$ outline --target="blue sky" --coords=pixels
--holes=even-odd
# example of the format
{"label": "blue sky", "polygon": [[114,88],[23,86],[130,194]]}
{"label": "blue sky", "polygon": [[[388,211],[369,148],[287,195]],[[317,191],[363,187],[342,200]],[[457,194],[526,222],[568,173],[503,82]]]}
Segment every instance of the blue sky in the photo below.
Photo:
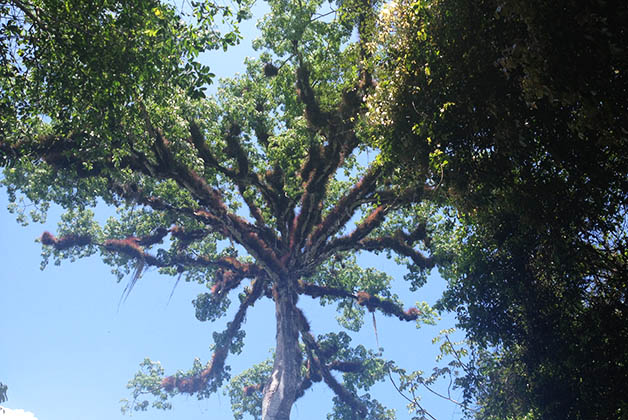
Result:
{"label": "blue sky", "polygon": [[[0,191],[0,324],[0,380],[9,386],[7,407],[33,412],[38,420],[111,420],[127,418],[120,413],[120,400],[131,396],[125,386],[145,357],[161,361],[168,373],[191,367],[194,358],[199,357],[204,364],[211,357],[212,332],[222,330],[229,317],[212,324],[196,321],[191,301],[205,288],[196,284],[179,284],[172,298],[168,301],[175,279],[149,271],[143,275],[124,304],[118,305],[125,284],[116,282],[108,267],[95,257],[55,266],[51,264],[43,271],[39,270],[41,247],[35,240],[45,229],[55,233],[60,210],[53,208],[46,223],[21,227],[8,212],[6,190]],[[409,370],[421,369],[431,371],[438,349],[430,342],[440,329],[453,326],[455,319],[446,315],[438,326],[416,329],[413,323],[404,323],[377,315],[378,343],[385,349],[384,357],[395,360]],[[256,305],[247,316],[245,350],[240,356],[227,359],[234,374],[269,357],[274,342],[275,324],[272,303],[266,300]],[[150,411],[132,415],[139,419],[232,419],[228,397],[220,393],[200,402],[194,397],[176,397],[173,411]],[[240,69],[244,56],[256,54],[249,48],[255,30],[250,22],[245,29],[246,39],[242,45],[225,53],[214,53],[207,58],[213,72],[222,78]],[[323,385],[317,384],[294,406],[292,419],[323,419],[331,406],[332,392]],[[301,303],[316,335],[339,330],[333,306],[321,308],[311,299],[301,299]],[[387,406],[396,409],[399,419],[410,418],[405,407],[406,403],[388,381],[373,387],[370,393]],[[407,306],[424,300],[434,304],[444,285],[439,276],[433,276],[425,287],[418,292],[402,294]],[[425,406],[439,420],[460,419],[460,410],[452,404],[433,397],[425,390]],[[385,259],[367,255],[360,260],[392,275],[401,291],[403,270]],[[372,349],[376,348],[375,334],[369,317],[354,344],[361,343]],[[97,212],[101,218],[113,214],[113,209],[99,208]]]}

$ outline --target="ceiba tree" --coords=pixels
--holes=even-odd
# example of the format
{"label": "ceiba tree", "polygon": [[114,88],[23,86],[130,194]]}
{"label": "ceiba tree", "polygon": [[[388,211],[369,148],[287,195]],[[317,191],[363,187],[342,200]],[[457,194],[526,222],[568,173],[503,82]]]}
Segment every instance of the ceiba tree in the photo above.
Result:
{"label": "ceiba tree", "polygon": [[[213,75],[196,60],[200,51],[229,45],[239,38],[236,30],[223,35],[213,30],[212,22],[221,15],[235,23],[247,15],[245,4],[239,12],[196,1],[188,12],[157,1],[8,1],[0,3],[3,12],[0,145],[5,172],[3,181],[13,202],[23,196],[36,205],[31,217],[39,221],[52,201],[67,209],[57,232],[41,235],[45,258],[73,259],[98,253],[120,276],[131,275],[127,294],[147,267],[156,267],[163,273],[206,284],[210,290],[195,299],[197,319],[212,321],[224,315],[230,304],[229,296],[238,292],[238,310],[224,332],[215,335],[214,351],[209,363],[167,376],[159,364],[147,361],[134,380],[134,409],[144,409],[150,404],[139,396],[152,393],[154,407],[169,408],[168,397],[178,393],[208,395],[224,384],[228,354],[240,352],[245,334],[242,327],[248,308],[263,298],[275,303],[276,343],[273,362],[259,365],[235,378],[240,386],[231,394],[239,417],[244,411],[263,419],[288,419],[293,404],[313,383],[322,381],[335,392],[335,418],[388,418],[392,415],[377,402],[357,393],[385,375],[387,363],[362,347],[351,347],[345,332],[315,336],[298,304],[300,294],[338,303],[345,327],[358,329],[365,311],[378,311],[405,321],[423,320],[429,311],[405,307],[390,290],[388,275],[356,266],[354,257],[359,251],[385,252],[403,259],[409,268],[409,287],[420,287],[446,245],[430,241],[430,232],[437,227],[429,201],[436,189],[427,170],[415,187],[405,188],[395,180],[394,166],[365,156],[376,156],[365,102],[376,84],[371,61],[376,5],[362,0],[339,1],[324,7],[321,1],[270,0],[271,13],[261,22],[260,59],[247,61],[245,74],[223,82],[215,97],[206,98],[202,90]],[[119,215],[102,226],[95,222],[91,208],[99,201],[118,207]],[[344,372],[343,383],[332,372]]]}

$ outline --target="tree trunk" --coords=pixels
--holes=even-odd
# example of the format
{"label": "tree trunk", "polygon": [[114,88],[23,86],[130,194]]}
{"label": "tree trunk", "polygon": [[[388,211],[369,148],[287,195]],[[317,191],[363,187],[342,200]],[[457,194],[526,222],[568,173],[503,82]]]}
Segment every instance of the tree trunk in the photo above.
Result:
{"label": "tree trunk", "polygon": [[296,394],[300,379],[300,369],[301,355],[298,343],[299,332],[297,325],[296,301],[297,296],[290,287],[291,282],[285,281],[275,286],[274,295],[276,306],[276,317],[277,325],[275,358],[271,378],[264,388],[262,406],[262,420],[289,420],[291,408],[296,398]]}

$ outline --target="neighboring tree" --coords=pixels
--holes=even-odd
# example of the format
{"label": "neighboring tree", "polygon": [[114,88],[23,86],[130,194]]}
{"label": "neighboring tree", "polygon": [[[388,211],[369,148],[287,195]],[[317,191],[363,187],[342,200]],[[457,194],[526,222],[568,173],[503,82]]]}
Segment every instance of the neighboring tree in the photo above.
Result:
{"label": "neighboring tree", "polygon": [[0,403],[2,403],[8,400],[7,393],[8,389],[7,385],[6,385],[1,382],[0,383]]}
{"label": "neighboring tree", "polygon": [[[352,331],[360,328],[365,311],[378,311],[405,321],[429,322],[432,314],[428,307],[404,309],[401,301],[391,292],[389,275],[356,265],[355,254],[362,251],[393,254],[408,266],[408,286],[414,290],[425,282],[427,272],[447,253],[447,243],[430,240],[430,234],[442,228],[430,200],[438,188],[420,176],[412,189],[394,185],[394,165],[386,165],[369,145],[373,135],[365,117],[365,99],[375,84],[370,63],[376,7],[367,1],[347,0],[324,6],[322,1],[270,1],[271,13],[261,24],[262,37],[257,46],[265,50],[260,60],[248,60],[244,75],[223,82],[215,98],[203,98],[202,89],[212,74],[194,60],[202,49],[228,45],[237,35],[219,35],[210,28],[214,14],[227,12],[208,2],[192,2],[195,11],[187,17],[170,5],[153,1],[9,1],[2,3],[2,54],[0,151],[6,168],[3,181],[21,219],[27,221],[16,202],[25,197],[36,206],[30,217],[41,221],[51,201],[66,209],[57,232],[42,234],[45,259],[71,260],[99,253],[121,278],[130,275],[126,296],[147,267],[157,267],[161,273],[204,284],[211,290],[195,299],[197,319],[210,322],[224,315],[230,305],[229,294],[237,294],[237,312],[223,333],[214,333],[214,354],[206,365],[196,362],[189,371],[166,376],[160,364],[147,360],[131,383],[135,393],[130,409],[146,409],[150,403],[143,394],[153,394],[153,407],[170,408],[169,397],[181,393],[205,397],[220,388],[228,377],[227,356],[242,350],[247,309],[261,299],[272,299],[276,309],[276,344],[273,360],[257,365],[233,379],[230,391],[236,419],[247,413],[268,420],[289,418],[292,405],[313,383],[322,381],[335,392],[333,419],[389,419],[395,416],[364,392],[389,372],[390,364],[362,346],[352,347],[347,333],[336,332],[315,336],[297,303],[300,294],[339,304],[342,325]],[[100,227],[90,210],[99,200],[118,207],[119,215]],[[343,372],[342,382],[333,372]],[[246,11],[234,14],[237,21]]]}
{"label": "neighboring tree", "polygon": [[380,30],[380,84],[371,104],[371,120],[382,128],[379,138],[389,160],[397,162],[406,180],[417,174],[420,183],[428,171],[433,183],[440,183],[443,203],[454,208],[451,220],[458,220],[462,237],[455,263],[444,272],[451,282],[441,306],[456,311],[476,349],[475,360],[459,382],[480,408],[476,418],[622,419],[628,415],[628,404],[621,384],[628,382],[628,348],[623,344],[628,334],[628,218],[628,104],[627,5],[614,2],[479,1],[474,3],[457,0],[416,1],[400,0],[383,9]]}

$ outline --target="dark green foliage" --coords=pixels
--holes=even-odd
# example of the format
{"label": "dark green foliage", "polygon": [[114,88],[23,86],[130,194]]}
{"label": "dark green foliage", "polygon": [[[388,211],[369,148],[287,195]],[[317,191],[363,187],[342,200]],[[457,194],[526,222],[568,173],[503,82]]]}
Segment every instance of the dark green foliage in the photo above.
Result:
{"label": "dark green foliage", "polygon": [[[480,1],[472,3],[454,0],[407,3],[397,31],[389,37],[382,76],[398,71],[399,80],[381,88],[383,92],[392,92],[395,100],[388,102],[390,140],[384,142],[391,159],[401,163],[406,177],[430,170],[432,179],[441,186],[444,200],[457,209],[457,216],[465,227],[455,263],[446,273],[451,283],[440,307],[457,311],[461,325],[480,346],[503,345],[503,351],[492,356],[483,352],[477,376],[469,377],[466,387],[484,408],[479,418],[522,417],[534,412],[539,418],[618,419],[627,415],[625,396],[616,384],[628,382],[628,349],[622,343],[628,335],[627,277],[628,127],[626,26],[627,6],[611,2]],[[508,396],[499,390],[508,381]]]}

